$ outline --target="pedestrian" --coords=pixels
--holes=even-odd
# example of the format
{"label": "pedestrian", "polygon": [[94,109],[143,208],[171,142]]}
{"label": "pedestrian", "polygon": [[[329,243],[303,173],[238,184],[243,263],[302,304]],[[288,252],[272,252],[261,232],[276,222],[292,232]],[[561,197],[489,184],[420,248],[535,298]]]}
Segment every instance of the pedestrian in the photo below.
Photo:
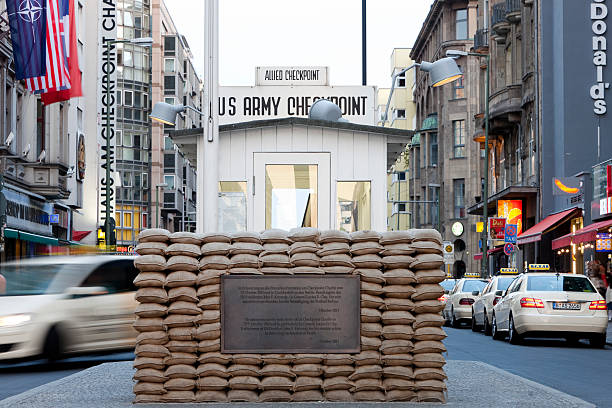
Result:
{"label": "pedestrian", "polygon": [[607,287],[606,291],[605,298],[607,304],[608,318],[609,322],[612,322],[612,262],[608,262],[608,270],[606,275],[607,281]]}
{"label": "pedestrian", "polygon": [[3,275],[1,273],[0,275],[0,295],[4,295],[6,292],[6,288],[7,282]]}

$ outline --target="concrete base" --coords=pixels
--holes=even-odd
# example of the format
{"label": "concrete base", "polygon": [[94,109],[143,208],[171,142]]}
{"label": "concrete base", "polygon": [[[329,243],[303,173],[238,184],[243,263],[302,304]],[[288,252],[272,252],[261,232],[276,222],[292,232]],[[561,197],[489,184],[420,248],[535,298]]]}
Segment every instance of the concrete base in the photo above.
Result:
{"label": "concrete base", "polygon": [[[479,362],[450,360],[445,368],[448,376],[448,407],[524,407],[596,407],[594,405],[546,386],[527,380],[487,364]],[[51,407],[74,408],[90,407],[103,408],[124,408],[133,407],[132,378],[134,372],[131,361],[102,364],[67,377],[0,401],[0,408],[41,408]],[[164,408],[205,406],[209,408],[225,408],[235,405],[250,408],[290,407],[294,404],[304,408],[328,406],[335,408],[364,408],[385,405],[406,407],[410,406],[419,407],[440,404],[422,403],[352,403],[280,403],[202,404],[162,404]],[[148,407],[161,405],[140,404],[136,407]]]}

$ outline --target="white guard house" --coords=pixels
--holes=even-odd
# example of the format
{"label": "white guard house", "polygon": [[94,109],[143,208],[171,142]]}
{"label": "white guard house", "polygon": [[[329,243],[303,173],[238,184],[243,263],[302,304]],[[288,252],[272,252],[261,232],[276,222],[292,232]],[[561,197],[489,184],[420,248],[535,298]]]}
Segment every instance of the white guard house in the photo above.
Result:
{"label": "white guard house", "polygon": [[[273,228],[289,229],[302,226],[323,229],[340,229],[348,232],[369,229],[380,231],[387,230],[387,171],[414,135],[412,131],[343,122],[333,122],[293,117],[219,125],[218,191],[205,191],[204,194],[218,194],[218,213],[205,213],[204,218],[216,217],[218,232],[257,231]],[[172,140],[193,164],[197,165],[198,142],[206,145],[201,128],[170,132]],[[197,166],[198,177],[206,176],[207,169]],[[214,221],[208,218],[205,223]]]}

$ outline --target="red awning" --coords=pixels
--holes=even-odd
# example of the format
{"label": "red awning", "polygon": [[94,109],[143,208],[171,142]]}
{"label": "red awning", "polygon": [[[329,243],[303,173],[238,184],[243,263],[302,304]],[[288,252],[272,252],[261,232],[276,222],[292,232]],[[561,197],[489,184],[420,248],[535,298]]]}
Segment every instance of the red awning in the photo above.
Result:
{"label": "red awning", "polygon": [[[503,247],[496,247],[491,249],[490,249],[486,252],[490,255],[498,252],[503,251]],[[474,260],[478,260],[482,259],[482,253],[476,253],[474,256]]]}
{"label": "red awning", "polygon": [[540,241],[542,234],[547,232],[555,228],[559,224],[582,211],[578,208],[574,208],[550,215],[526,231],[519,235],[517,240],[517,244],[525,244]]}
{"label": "red awning", "polygon": [[574,232],[553,240],[552,245],[552,249],[555,250],[560,248],[569,246],[573,243],[578,244],[586,242],[595,242],[597,233],[601,230],[612,227],[612,220],[603,220],[605,221],[596,222]]}
{"label": "red awning", "polygon": [[93,231],[73,231],[73,236],[72,240],[75,241],[80,241],[92,232]]}

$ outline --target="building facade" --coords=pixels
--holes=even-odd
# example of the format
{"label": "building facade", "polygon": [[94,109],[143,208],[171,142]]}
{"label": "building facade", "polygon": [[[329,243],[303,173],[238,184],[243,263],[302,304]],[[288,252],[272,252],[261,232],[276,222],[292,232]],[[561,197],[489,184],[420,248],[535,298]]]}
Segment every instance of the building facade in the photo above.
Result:
{"label": "building facade", "polygon": [[[481,220],[467,213],[467,203],[482,194],[482,152],[478,144],[470,142],[470,137],[475,131],[474,117],[481,114],[478,105],[478,79],[481,74],[480,64],[475,58],[459,57],[456,62],[464,74],[463,78],[450,84],[436,88],[430,87],[427,73],[417,69],[414,96],[416,103],[416,117],[418,132],[409,145],[410,185],[410,210],[415,228],[437,228],[445,240],[454,243],[455,259],[450,271],[456,276],[462,276],[467,271],[478,271],[479,263],[473,258],[479,251],[476,223]],[[437,0],[433,4],[409,56],[416,62],[433,61],[445,57],[447,50],[472,51],[478,16],[478,2],[470,0],[441,1]],[[473,83],[476,87],[466,87],[466,83]]]}

